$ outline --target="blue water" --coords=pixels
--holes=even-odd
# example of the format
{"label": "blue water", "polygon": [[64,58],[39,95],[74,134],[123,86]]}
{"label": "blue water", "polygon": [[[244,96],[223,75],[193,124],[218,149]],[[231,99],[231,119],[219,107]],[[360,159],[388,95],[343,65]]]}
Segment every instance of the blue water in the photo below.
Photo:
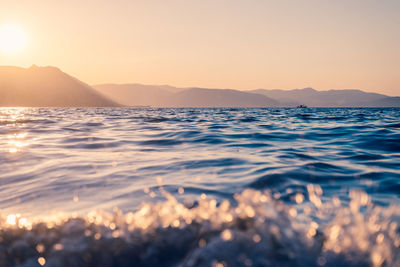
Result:
{"label": "blue water", "polygon": [[[0,212],[3,218],[0,248],[0,266],[40,266],[44,259],[47,266],[316,266],[400,266],[399,220],[400,216],[400,108],[394,108],[272,108],[161,109],[109,108],[1,108],[0,113]],[[57,239],[49,240],[55,226]],[[24,233],[15,233],[15,228]],[[25,236],[34,236],[33,241]],[[46,249],[37,249],[38,244]]]}

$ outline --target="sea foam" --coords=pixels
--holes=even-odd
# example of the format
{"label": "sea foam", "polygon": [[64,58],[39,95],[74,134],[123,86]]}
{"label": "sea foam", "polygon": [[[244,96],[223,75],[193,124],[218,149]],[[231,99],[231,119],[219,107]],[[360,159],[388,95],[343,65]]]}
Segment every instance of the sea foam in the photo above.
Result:
{"label": "sea foam", "polygon": [[17,213],[1,217],[0,248],[0,266],[6,266],[144,266],[400,266],[400,234],[399,229],[400,207],[396,205],[385,207],[373,205],[368,194],[358,191],[350,191],[350,202],[341,201],[337,198],[323,199],[321,187],[309,185],[306,194],[295,194],[291,203],[280,201],[277,196],[268,191],[262,191],[247,189],[235,196],[235,201],[231,203],[226,200],[219,202],[203,194],[198,201],[191,203],[181,203],[166,191],[161,190],[167,200],[155,203],[143,203],[136,212],[123,213],[116,208],[112,213],[96,211],[81,216],[61,215],[45,218],[27,219]]}

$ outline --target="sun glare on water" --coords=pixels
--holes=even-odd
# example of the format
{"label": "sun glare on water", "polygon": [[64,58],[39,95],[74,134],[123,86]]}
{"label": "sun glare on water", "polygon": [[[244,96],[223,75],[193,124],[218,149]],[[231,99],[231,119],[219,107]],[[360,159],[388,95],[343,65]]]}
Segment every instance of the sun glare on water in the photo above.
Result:
{"label": "sun glare on water", "polygon": [[6,25],[0,26],[0,51],[4,54],[8,55],[17,53],[21,51],[25,48],[27,40],[25,32],[19,27],[17,25],[13,25],[9,24],[11,25]]}

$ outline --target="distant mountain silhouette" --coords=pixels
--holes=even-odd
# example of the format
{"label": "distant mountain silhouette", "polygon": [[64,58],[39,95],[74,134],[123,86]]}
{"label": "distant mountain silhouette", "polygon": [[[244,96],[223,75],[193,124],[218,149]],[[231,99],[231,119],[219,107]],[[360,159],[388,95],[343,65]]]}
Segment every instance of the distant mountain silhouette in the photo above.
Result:
{"label": "distant mountain silhouette", "polygon": [[123,85],[109,84],[93,86],[100,92],[111,99],[124,105],[135,106],[173,107],[260,107],[279,106],[279,102],[263,95],[236,90],[226,89],[187,88],[179,88],[168,86],[158,86],[134,84],[125,84]]}
{"label": "distant mountain silhouette", "polygon": [[242,91],[230,89],[179,88],[166,85],[116,84],[105,84],[92,87],[84,83],[54,67],[38,67],[34,65],[29,68],[24,68],[8,66],[0,66],[0,106],[63,107],[104,107],[131,106],[174,107],[295,107],[301,104],[311,107],[400,107],[400,97],[391,97],[381,94],[364,92],[360,90],[336,90],[320,91],[310,88],[287,90],[271,90],[261,89],[246,91]]}
{"label": "distant mountain silhouette", "polygon": [[139,84],[124,84],[120,85],[114,84],[95,85],[94,88],[107,97],[118,103],[128,106],[165,106],[168,100],[172,97],[173,93],[182,90],[174,87],[168,86],[141,85]]}
{"label": "distant mountain silhouette", "polygon": [[295,107],[301,104],[311,107],[387,107],[391,106],[396,107],[400,107],[399,97],[391,97],[381,94],[364,92],[360,90],[348,89],[350,90],[336,90],[320,91],[310,88],[287,90],[281,90],[277,89],[271,90],[262,89],[245,91],[226,89],[186,88],[178,88],[166,85],[158,86],[152,85],[130,84],[120,85],[116,84],[95,85],[94,88],[111,99],[124,105],[131,106],[177,107],[274,107],[278,106],[283,107]]}
{"label": "distant mountain silhouette", "polygon": [[194,88],[190,88],[174,94],[170,100],[169,105],[176,107],[264,107],[279,106],[279,102],[267,97],[260,94],[250,93],[236,90],[226,89],[216,89]]}
{"label": "distant mountain silhouette", "polygon": [[280,102],[284,105],[291,106],[295,106],[299,104],[304,104],[311,107],[350,107],[359,106],[357,107],[369,106],[376,101],[388,97],[381,94],[364,92],[360,90],[348,89],[350,90],[336,90],[320,91],[310,88],[303,88],[305,89],[283,90],[268,90],[262,89],[247,91],[254,93],[258,93],[274,99]]}
{"label": "distant mountain silhouette", "polygon": [[386,97],[367,103],[366,102],[366,106],[371,107],[400,107],[400,97]]}
{"label": "distant mountain silhouette", "polygon": [[57,68],[53,67],[38,67],[34,65],[29,68],[24,68],[8,66],[0,66],[0,106],[18,106],[43,107],[112,107],[120,105],[105,97],[88,85],[68,75]]}

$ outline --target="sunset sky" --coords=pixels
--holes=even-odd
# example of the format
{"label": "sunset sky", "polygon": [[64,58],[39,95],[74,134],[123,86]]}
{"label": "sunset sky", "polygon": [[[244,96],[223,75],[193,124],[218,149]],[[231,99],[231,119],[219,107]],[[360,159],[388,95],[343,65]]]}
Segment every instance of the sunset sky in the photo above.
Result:
{"label": "sunset sky", "polygon": [[291,0],[270,1],[266,0],[118,0],[111,1],[105,0],[0,0],[0,26],[11,25],[23,32],[23,45],[14,51],[0,51],[0,65],[13,65],[27,67],[33,64],[57,66],[64,71],[90,84],[107,83],[121,83],[168,84],[180,87],[196,86],[201,87],[246,89],[267,88],[289,89],[311,87],[321,90],[354,88],[400,96],[400,0]]}

